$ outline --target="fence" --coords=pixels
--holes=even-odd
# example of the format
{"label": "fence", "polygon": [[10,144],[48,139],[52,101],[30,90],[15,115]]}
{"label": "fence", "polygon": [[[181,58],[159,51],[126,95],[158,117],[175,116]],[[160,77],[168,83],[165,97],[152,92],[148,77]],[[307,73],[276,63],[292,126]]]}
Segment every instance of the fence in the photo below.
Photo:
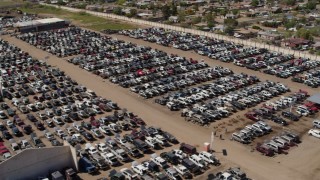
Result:
{"label": "fence", "polygon": [[317,55],[313,55],[307,52],[297,51],[287,48],[270,45],[263,43],[256,42],[249,40],[245,40],[218,34],[192,29],[175,26],[155,22],[147,21],[139,19],[131,18],[126,17],[108,13],[95,12],[93,11],[73,8],[42,3],[39,4],[51,6],[58,8],[59,8],[73,12],[85,12],[96,16],[114,19],[125,21],[137,24],[155,27],[171,30],[194,34],[222,40],[233,42],[237,44],[242,44],[246,46],[251,46],[259,48],[265,48],[271,50],[269,51],[273,51],[285,54],[292,54],[296,57],[299,57],[308,58],[312,60],[317,60]]}

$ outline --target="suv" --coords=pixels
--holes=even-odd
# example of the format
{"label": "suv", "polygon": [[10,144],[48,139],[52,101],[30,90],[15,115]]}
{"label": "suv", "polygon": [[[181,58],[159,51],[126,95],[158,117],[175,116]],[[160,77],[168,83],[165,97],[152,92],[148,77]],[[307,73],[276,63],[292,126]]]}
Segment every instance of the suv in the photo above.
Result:
{"label": "suv", "polygon": [[258,143],[256,147],[256,150],[260,152],[264,155],[268,156],[272,156],[274,155],[274,151],[269,147],[267,145]]}
{"label": "suv", "polygon": [[181,164],[186,167],[189,171],[195,174],[199,174],[201,173],[201,169],[194,163],[190,160],[190,159],[186,158],[182,160]]}
{"label": "suv", "polygon": [[164,152],[160,154],[160,158],[161,157],[167,161],[174,165],[177,165],[179,163],[179,159],[176,155],[171,152]]}
{"label": "suv", "polygon": [[31,140],[34,145],[39,148],[45,147],[45,146],[41,140],[35,135],[37,134],[32,133],[31,136]]}
{"label": "suv", "polygon": [[248,144],[252,142],[251,141],[250,138],[245,136],[244,134],[240,133],[233,133],[231,139],[239,142],[244,144]]}
{"label": "suv", "polygon": [[181,149],[184,153],[189,154],[196,154],[197,152],[197,151],[195,147],[191,145],[183,143],[181,143],[180,147],[180,151]]}
{"label": "suv", "polygon": [[313,123],[313,127],[316,128],[320,128],[320,120],[314,120]]}
{"label": "suv", "polygon": [[133,143],[136,147],[138,149],[144,153],[148,152],[149,150],[149,148],[146,143],[139,139],[135,139],[134,138]]}

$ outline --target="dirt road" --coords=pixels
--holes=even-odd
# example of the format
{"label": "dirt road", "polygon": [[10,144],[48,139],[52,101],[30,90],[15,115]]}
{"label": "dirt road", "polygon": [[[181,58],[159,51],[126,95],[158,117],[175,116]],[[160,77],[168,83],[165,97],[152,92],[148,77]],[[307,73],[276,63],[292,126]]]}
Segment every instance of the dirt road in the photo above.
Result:
{"label": "dirt road", "polygon": [[[2,38],[13,44],[25,51],[35,58],[42,59],[47,56],[51,57],[47,61],[50,65],[55,66],[66,72],[66,74],[78,82],[93,90],[99,95],[116,101],[120,106],[136,113],[145,120],[148,124],[160,127],[172,133],[182,141],[198,146],[200,151],[204,142],[209,142],[211,133],[213,128],[206,128],[184,122],[177,112],[172,112],[153,103],[143,99],[125,89],[110,83],[95,75],[71,64],[60,58],[58,58],[48,53],[34,47],[13,37],[5,36]],[[320,175],[317,163],[320,161],[320,146],[314,145],[320,142],[310,137],[305,137],[302,144],[287,155],[283,155],[273,158],[268,158],[256,153],[250,151],[251,147],[242,145],[228,140],[215,140],[214,144],[214,148],[217,152],[216,154],[222,162],[224,166],[240,166],[243,170],[247,172],[248,176],[254,179],[279,179],[283,180],[304,179],[317,179]],[[186,52],[149,43],[121,36],[114,35],[114,37],[132,41],[132,42],[153,47],[157,49],[187,57],[197,59],[203,59],[211,65],[220,65],[229,67],[237,73],[244,72],[248,74],[259,76],[263,80],[269,79],[275,81],[281,81],[290,86],[291,90],[297,90],[301,88],[306,88],[304,85],[293,83],[289,80],[285,80],[279,79],[273,76],[262,74],[258,72],[245,69],[229,64],[222,63],[218,61],[214,61],[191,52]],[[226,149],[228,153],[227,157],[222,155],[222,149]],[[206,179],[206,174],[199,177],[199,179]],[[316,91],[312,90],[313,94]]]}

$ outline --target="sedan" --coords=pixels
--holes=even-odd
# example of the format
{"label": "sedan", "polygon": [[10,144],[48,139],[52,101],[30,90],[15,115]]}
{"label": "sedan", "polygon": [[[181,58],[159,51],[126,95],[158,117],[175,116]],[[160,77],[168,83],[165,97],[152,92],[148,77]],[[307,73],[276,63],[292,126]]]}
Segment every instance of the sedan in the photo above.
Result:
{"label": "sedan", "polygon": [[316,129],[310,129],[308,132],[308,134],[313,136],[317,138],[320,138],[320,130]]}

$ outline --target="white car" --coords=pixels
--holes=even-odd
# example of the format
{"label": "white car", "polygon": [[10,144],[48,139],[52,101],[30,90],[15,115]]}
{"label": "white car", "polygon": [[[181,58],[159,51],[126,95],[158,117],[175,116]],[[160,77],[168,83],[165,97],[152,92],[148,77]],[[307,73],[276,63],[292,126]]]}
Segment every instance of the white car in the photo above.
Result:
{"label": "white car", "polygon": [[203,151],[199,153],[199,157],[205,161],[206,162],[210,164],[216,164],[220,162],[210,153],[205,151]]}
{"label": "white car", "polygon": [[126,168],[124,168],[119,171],[124,175],[126,179],[131,180],[139,179],[137,174],[130,169]]}
{"label": "white car", "polygon": [[308,134],[318,138],[320,138],[320,130],[316,129],[310,129],[308,132]]}
{"label": "white car", "polygon": [[147,173],[147,171],[148,169],[144,166],[142,164],[138,164],[135,160],[133,163],[132,161],[132,167],[131,165],[132,170],[141,176],[142,176]]}

